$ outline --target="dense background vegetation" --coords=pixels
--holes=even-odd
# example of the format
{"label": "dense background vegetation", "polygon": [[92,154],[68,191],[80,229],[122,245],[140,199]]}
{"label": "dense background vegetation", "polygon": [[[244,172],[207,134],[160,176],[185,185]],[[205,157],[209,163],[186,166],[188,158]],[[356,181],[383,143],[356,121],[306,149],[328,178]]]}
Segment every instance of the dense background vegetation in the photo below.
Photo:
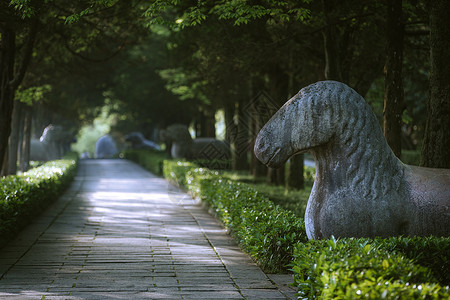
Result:
{"label": "dense background vegetation", "polygon": [[[0,157],[3,162],[3,173],[15,173],[16,159],[26,159],[27,143],[30,137],[39,137],[44,127],[50,123],[62,125],[79,140],[78,151],[92,151],[94,140],[112,129],[119,142],[123,134],[140,130],[149,139],[158,140],[158,131],[176,122],[190,125],[194,136],[222,136],[233,146],[233,169],[248,169],[254,174],[264,174],[268,171],[256,161],[251,151],[254,136],[272,113],[301,88],[318,80],[333,79],[347,83],[365,97],[379,117],[387,138],[396,154],[409,162],[418,161],[419,154],[411,161],[409,153],[419,153],[423,147],[423,165],[448,167],[448,118],[443,118],[448,111],[448,95],[444,92],[448,83],[442,70],[448,55],[433,55],[442,61],[430,61],[430,52],[444,44],[448,18],[443,18],[439,13],[446,10],[446,1],[343,1],[327,0],[281,1],[134,1],[13,1],[2,1],[0,9],[2,52],[0,67],[2,71],[2,114],[0,128]],[[290,171],[269,172],[269,181],[302,188],[301,176],[294,171],[301,169],[302,156],[292,160]],[[100,117],[108,122],[106,127],[92,127],[94,119]],[[429,129],[436,133],[423,144],[427,119]],[[215,128],[216,116],[221,116],[222,127]],[[5,155],[9,135],[9,166]],[[434,90],[429,98],[430,85]],[[22,145],[17,158],[18,144]]]}

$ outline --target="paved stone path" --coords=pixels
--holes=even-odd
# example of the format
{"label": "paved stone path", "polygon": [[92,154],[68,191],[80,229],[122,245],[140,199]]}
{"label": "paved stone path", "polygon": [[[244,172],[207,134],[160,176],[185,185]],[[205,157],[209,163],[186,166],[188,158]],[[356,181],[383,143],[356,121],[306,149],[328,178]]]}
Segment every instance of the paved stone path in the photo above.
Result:
{"label": "paved stone path", "polygon": [[68,191],[40,217],[20,234],[17,239],[0,250],[0,299],[293,299],[295,292],[285,284],[293,279],[288,275],[266,275],[243,253],[216,220],[190,197],[169,184],[163,179],[156,177],[134,164],[125,160],[81,160],[77,176]]}

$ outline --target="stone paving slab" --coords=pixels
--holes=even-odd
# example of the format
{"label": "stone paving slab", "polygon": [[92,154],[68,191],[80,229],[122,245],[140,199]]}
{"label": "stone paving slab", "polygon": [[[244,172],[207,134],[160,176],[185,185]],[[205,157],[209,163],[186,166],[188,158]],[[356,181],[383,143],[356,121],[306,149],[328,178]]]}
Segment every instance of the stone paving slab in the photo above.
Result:
{"label": "stone paving slab", "polygon": [[205,299],[295,299],[295,291],[287,284],[293,281],[291,275],[265,275],[227,234],[225,229],[192,198],[175,187],[126,160],[85,160],[80,162],[78,173],[67,192],[13,241],[0,250],[0,299]]}

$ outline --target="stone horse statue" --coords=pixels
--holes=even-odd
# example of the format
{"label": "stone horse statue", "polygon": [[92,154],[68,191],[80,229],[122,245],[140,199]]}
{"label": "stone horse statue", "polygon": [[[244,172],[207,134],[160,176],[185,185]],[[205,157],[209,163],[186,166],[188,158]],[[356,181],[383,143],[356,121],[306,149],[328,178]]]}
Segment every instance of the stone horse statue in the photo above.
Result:
{"label": "stone horse statue", "polygon": [[71,132],[64,130],[62,126],[50,124],[44,129],[40,139],[31,139],[30,144],[30,160],[37,161],[48,161],[58,159],[60,159],[64,153],[70,150],[70,145],[74,138]]}
{"label": "stone horse statue", "polygon": [[97,140],[95,147],[95,158],[101,159],[112,158],[118,153],[115,143],[113,139],[110,135],[104,135]]}
{"label": "stone horse statue", "polygon": [[230,148],[225,142],[212,138],[200,138],[192,139],[187,126],[180,124],[173,124],[165,130],[161,132],[161,138],[167,143],[171,143],[171,155],[173,158],[200,159],[210,160],[214,159],[223,160],[228,160],[231,156]]}
{"label": "stone horse statue", "polygon": [[131,148],[134,149],[147,149],[159,151],[161,150],[161,147],[156,143],[150,140],[146,139],[142,133],[140,132],[130,132],[132,133],[126,135],[125,137],[125,141],[129,143]]}
{"label": "stone horse statue", "polygon": [[347,85],[332,81],[324,81],[307,86],[285,104],[268,122],[258,134],[254,151],[259,160],[271,167],[279,167],[291,156],[300,152],[309,152],[315,157],[316,175],[312,191],[308,201],[305,217],[306,230],[309,239],[328,238],[332,235],[339,237],[383,237],[403,235],[408,236],[450,236],[450,170],[425,168],[406,165],[396,158],[386,141],[375,116],[363,98]]}

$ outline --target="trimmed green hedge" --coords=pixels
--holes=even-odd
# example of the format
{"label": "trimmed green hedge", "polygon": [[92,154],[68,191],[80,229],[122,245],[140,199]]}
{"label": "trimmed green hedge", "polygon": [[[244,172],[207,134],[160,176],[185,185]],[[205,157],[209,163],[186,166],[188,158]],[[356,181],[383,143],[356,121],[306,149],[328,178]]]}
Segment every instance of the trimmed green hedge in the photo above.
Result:
{"label": "trimmed green hedge", "polygon": [[0,248],[16,235],[21,229],[31,221],[31,219],[40,213],[63,192],[72,180],[76,172],[76,162],[73,160],[60,160],[48,162],[21,175],[8,176],[0,179]]}
{"label": "trimmed green hedge", "polygon": [[201,168],[189,162],[164,161],[164,176],[171,181],[185,188],[195,197],[199,197],[222,222],[229,231],[239,242],[243,249],[251,255],[263,269],[269,272],[286,271],[291,261],[295,244],[300,241],[306,242],[307,238],[305,232],[303,220],[290,211],[284,210],[246,184],[239,183],[223,178],[217,171]]}
{"label": "trimmed green hedge", "polygon": [[[292,265],[294,273],[294,283],[298,288],[299,298],[306,299],[448,299],[450,295],[450,290],[448,286],[441,286],[436,278],[436,274],[448,285],[448,274],[449,238],[439,239],[431,237],[427,238],[355,239],[337,239],[311,241],[307,243],[297,243],[294,253],[294,261]],[[423,253],[430,258],[434,256],[439,257],[427,263],[430,268],[424,266],[419,262]],[[443,268],[447,275],[432,272],[433,268]],[[445,265],[437,266],[443,260]]]}
{"label": "trimmed green hedge", "polygon": [[128,159],[140,165],[151,172],[162,177],[163,173],[163,161],[170,158],[166,152],[159,151],[145,150],[127,150],[122,152],[123,158]]}

